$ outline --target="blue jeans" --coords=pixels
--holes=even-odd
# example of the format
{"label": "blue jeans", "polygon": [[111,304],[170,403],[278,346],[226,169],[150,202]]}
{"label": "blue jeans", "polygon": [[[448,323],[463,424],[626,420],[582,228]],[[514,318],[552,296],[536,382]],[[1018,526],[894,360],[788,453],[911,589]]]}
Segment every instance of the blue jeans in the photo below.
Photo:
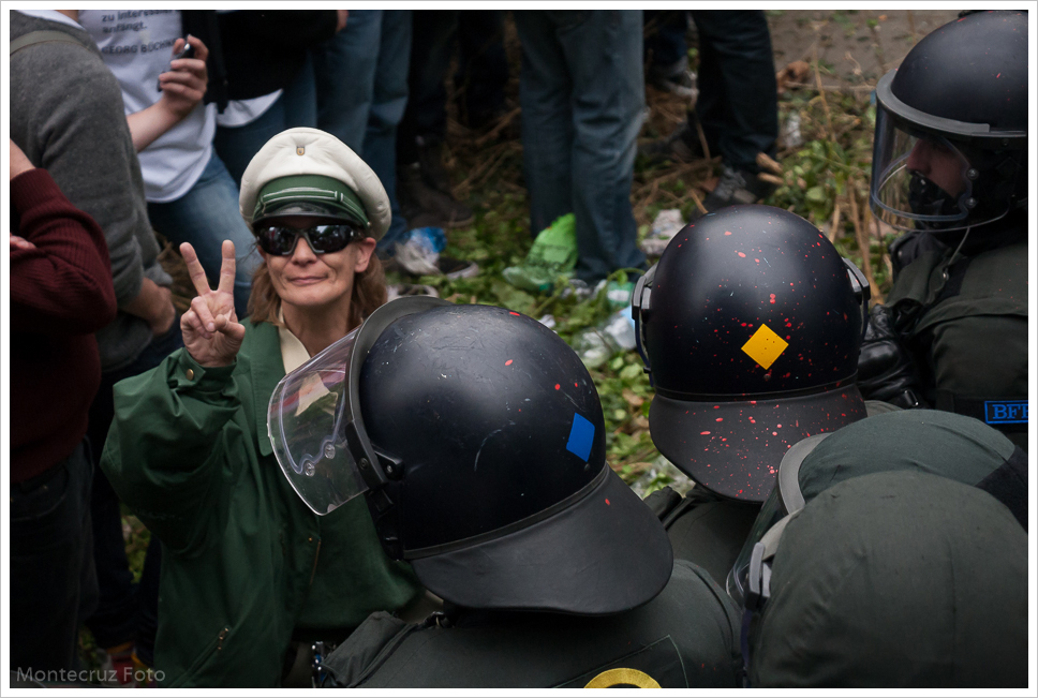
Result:
{"label": "blue jeans", "polygon": [[523,51],[520,87],[524,173],[530,198],[532,235],[536,235],[558,217],[572,211],[575,215],[578,255],[575,277],[593,283],[619,268],[644,268],[645,257],[636,244],[636,227],[630,199],[636,145],[644,104],[644,79],[642,71],[642,11],[515,11],[514,15]]}
{"label": "blue jeans", "polygon": [[288,129],[299,127],[317,127],[316,92],[313,71],[308,54],[305,64],[278,98],[259,118],[245,125],[234,127],[217,126],[214,141],[214,147],[236,184],[240,188],[241,177],[254,156],[270,138]]}
{"label": "blue jeans", "polygon": [[245,317],[253,273],[262,261],[256,247],[255,238],[239,213],[239,189],[218,155],[214,152],[198,180],[184,196],[172,202],[148,204],[148,214],[153,227],[176,245],[186,241],[192,244],[213,288],[218,284],[222,260],[221,246],[224,240],[231,240],[235,245],[237,261],[234,294],[236,311],[240,319]]}
{"label": "blue jeans", "polygon": [[699,95],[695,110],[712,153],[719,153],[726,164],[734,168],[755,173],[760,171],[755,159],[758,152],[775,156],[778,125],[777,87],[768,25],[763,11],[694,10],[691,14],[699,35],[700,55],[698,79]]}
{"label": "blue jeans", "polygon": [[381,181],[390,199],[392,218],[390,229],[379,243],[379,249],[391,250],[392,243],[403,238],[408,226],[400,211],[395,189],[396,157],[396,130],[403,116],[408,97],[407,82],[412,32],[412,15],[410,10],[351,10],[346,27],[334,37],[312,51],[317,89],[318,127],[342,140],[369,164]]}
{"label": "blue jeans", "polygon": [[26,482],[11,484],[10,499],[10,601],[10,670],[73,670],[79,667],[77,652],[79,626],[97,604],[97,582],[94,570],[90,505],[92,467],[83,442],[65,461]]}
{"label": "blue jeans", "polygon": [[128,564],[122,532],[120,502],[105,474],[98,466],[107,434],[114,415],[113,386],[119,381],[154,368],[168,355],[183,345],[179,314],[169,331],[151,342],[130,366],[116,371],[102,373],[101,384],[90,408],[88,435],[91,443],[94,472],[90,506],[93,528],[93,548],[100,598],[96,611],[87,621],[98,645],[106,648],[133,641],[138,655],[145,663],[152,664],[157,618],[161,548],[156,536],[150,540],[140,581],[135,586]]}

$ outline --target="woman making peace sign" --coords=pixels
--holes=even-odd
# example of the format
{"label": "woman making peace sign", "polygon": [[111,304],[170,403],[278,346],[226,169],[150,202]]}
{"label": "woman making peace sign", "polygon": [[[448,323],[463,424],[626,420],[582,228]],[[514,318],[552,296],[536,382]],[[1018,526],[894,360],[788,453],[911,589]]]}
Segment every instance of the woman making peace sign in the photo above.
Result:
{"label": "woman making peace sign", "polygon": [[191,245],[180,246],[198,295],[180,321],[185,345],[152,371],[119,383],[115,389],[116,414],[101,463],[121,498],[162,542],[164,549],[155,669],[164,672],[163,686],[279,686],[294,641],[340,641],[373,610],[395,611],[417,597],[421,589],[408,565],[391,561],[383,552],[362,497],[321,518],[312,513],[293,491],[272,454],[266,426],[268,402],[277,383],[287,373],[352,330],[386,298],[384,276],[373,250],[390,222],[389,199],[374,172],[355,153],[329,133],[299,127],[274,136],[253,159],[243,176],[240,201],[242,215],[252,228],[264,261],[254,276],[248,319],[239,323],[234,310],[235,248],[225,240],[219,285],[212,290]]}

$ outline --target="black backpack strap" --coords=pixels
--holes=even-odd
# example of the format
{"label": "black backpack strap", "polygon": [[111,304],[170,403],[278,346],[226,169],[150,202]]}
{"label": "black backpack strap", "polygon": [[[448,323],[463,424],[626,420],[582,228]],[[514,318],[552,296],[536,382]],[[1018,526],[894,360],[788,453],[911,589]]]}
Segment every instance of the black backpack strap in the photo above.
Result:
{"label": "black backpack strap", "polygon": [[76,45],[88,49],[92,48],[74,37],[64,32],[52,30],[41,30],[27,33],[15,39],[10,42],[10,55],[14,55],[16,52],[33,45],[44,43],[64,43]]}

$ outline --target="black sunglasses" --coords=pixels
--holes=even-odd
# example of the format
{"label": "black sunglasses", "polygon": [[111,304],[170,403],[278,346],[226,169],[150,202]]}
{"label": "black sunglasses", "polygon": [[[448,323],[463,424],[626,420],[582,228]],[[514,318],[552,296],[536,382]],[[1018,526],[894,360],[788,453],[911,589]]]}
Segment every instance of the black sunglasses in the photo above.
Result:
{"label": "black sunglasses", "polygon": [[259,247],[268,254],[278,256],[288,256],[292,254],[300,236],[304,237],[314,254],[334,253],[342,250],[353,241],[361,239],[365,236],[364,232],[355,225],[343,223],[319,225],[304,229],[299,229],[276,225],[261,225],[253,230]]}

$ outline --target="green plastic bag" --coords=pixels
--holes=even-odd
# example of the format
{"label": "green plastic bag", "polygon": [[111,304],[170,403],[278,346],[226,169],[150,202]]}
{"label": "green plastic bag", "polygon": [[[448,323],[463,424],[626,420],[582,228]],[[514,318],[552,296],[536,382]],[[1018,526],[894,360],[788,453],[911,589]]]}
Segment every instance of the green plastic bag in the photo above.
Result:
{"label": "green plastic bag", "polygon": [[576,265],[577,257],[577,247],[575,229],[575,217],[572,212],[557,219],[547,228],[538,234],[525,261],[521,265],[505,268],[502,273],[508,283],[526,291],[538,293],[551,291],[557,278],[561,276],[569,276]]}

